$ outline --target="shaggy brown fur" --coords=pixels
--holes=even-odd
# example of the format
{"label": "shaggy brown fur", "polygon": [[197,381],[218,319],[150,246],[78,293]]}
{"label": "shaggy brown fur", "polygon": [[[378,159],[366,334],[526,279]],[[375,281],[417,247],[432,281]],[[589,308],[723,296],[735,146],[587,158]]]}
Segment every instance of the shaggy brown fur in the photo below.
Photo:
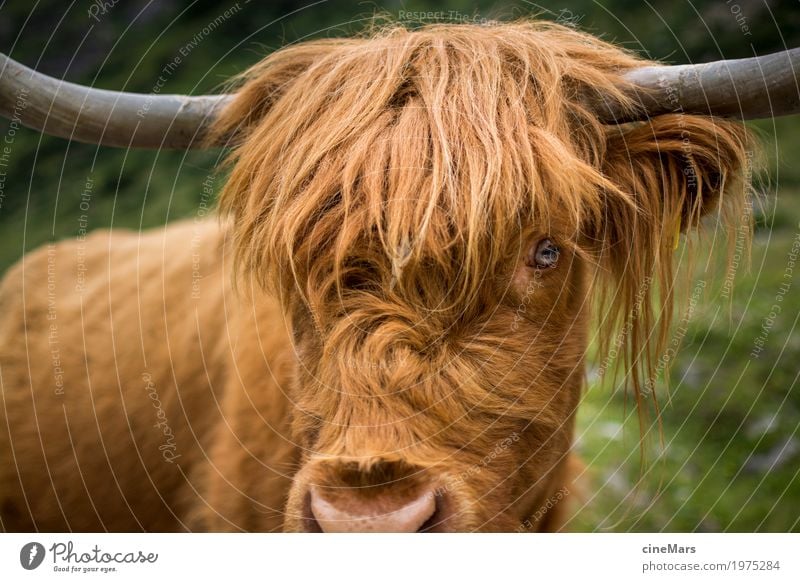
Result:
{"label": "shaggy brown fur", "polygon": [[[216,126],[216,134],[233,138],[232,172],[221,197],[221,223],[195,221],[144,234],[95,234],[85,242],[64,242],[28,255],[6,276],[0,297],[0,369],[6,425],[0,433],[0,517],[6,530],[315,530],[309,507],[309,487],[321,488],[328,499],[391,496],[402,500],[421,488],[436,492],[438,509],[426,527],[433,530],[477,530],[558,529],[565,505],[542,511],[569,482],[573,421],[582,386],[591,310],[598,308],[603,346],[618,348],[638,400],[667,333],[672,305],[674,240],[678,229],[695,229],[702,215],[720,209],[723,219],[741,210],[746,191],[738,179],[745,162],[747,136],[741,124],[699,116],[667,115],[642,123],[605,127],[586,104],[605,101],[637,106],[625,97],[622,73],[643,63],[624,51],[574,30],[552,24],[524,23],[387,28],[360,38],[311,42],[277,51],[245,74],[237,96]],[[544,237],[561,249],[554,268],[531,267],[529,256]],[[75,255],[86,251],[88,283],[76,289]]]}

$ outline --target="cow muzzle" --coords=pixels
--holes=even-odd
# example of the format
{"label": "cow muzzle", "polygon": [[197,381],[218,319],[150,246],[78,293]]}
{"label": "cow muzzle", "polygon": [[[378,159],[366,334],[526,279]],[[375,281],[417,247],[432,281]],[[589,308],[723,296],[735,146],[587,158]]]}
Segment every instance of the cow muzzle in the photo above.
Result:
{"label": "cow muzzle", "polygon": [[448,504],[444,494],[436,491],[425,471],[403,463],[379,461],[365,468],[356,463],[324,463],[317,467],[308,483],[304,501],[303,530],[311,532],[339,533],[344,532],[401,532],[408,533],[446,530]]}

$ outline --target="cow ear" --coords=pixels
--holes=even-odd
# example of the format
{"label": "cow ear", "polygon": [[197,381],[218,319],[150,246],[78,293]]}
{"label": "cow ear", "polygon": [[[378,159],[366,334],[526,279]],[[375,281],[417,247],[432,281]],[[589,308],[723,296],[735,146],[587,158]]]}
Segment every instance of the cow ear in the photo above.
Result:
{"label": "cow ear", "polygon": [[754,143],[743,124],[718,118],[676,114],[661,116],[643,123],[609,127],[602,169],[604,177],[616,187],[605,196],[602,220],[590,228],[594,240],[601,244],[611,272],[619,278],[630,278],[635,271],[640,279],[660,272],[665,276],[671,275],[672,258],[681,232],[697,230],[703,217],[718,212],[721,225],[732,230],[740,223],[749,192],[747,182],[752,156],[749,149]]}
{"label": "cow ear", "polygon": [[[754,142],[742,123],[716,118],[678,114],[661,116],[642,123],[607,127],[606,147],[602,162],[602,171],[609,184],[602,201],[602,215],[586,229],[604,272],[608,275],[596,294],[601,322],[601,351],[608,352],[621,337],[619,350],[623,355],[625,374],[632,382],[638,400],[642,383],[653,376],[655,364],[667,340],[672,312],[673,290],[675,286],[675,250],[680,233],[696,230],[703,216],[718,212],[720,225],[732,237],[741,225],[748,196],[748,167],[753,158],[748,149]],[[683,269],[688,278],[691,268]],[[620,337],[620,326],[626,333]]]}
{"label": "cow ear", "polygon": [[222,111],[214,122],[208,138],[211,143],[235,146],[242,143],[298,78],[313,65],[345,43],[343,40],[323,39],[316,41],[302,43],[278,50],[231,80],[230,90],[234,93],[233,99]]}
{"label": "cow ear", "polygon": [[[676,233],[698,228],[702,216],[718,211],[728,216],[739,212],[746,199],[743,179],[752,158],[747,147],[753,143],[742,123],[715,118],[678,114],[660,116],[642,124],[613,126],[608,129],[606,153],[603,164],[603,173],[619,190],[621,195],[608,198],[609,203],[623,204],[621,208],[611,209],[612,214],[628,213],[630,217],[615,243],[634,243],[651,242],[653,252],[662,245],[674,246]],[[635,238],[622,241],[625,236]],[[616,221],[613,226],[622,226]]]}

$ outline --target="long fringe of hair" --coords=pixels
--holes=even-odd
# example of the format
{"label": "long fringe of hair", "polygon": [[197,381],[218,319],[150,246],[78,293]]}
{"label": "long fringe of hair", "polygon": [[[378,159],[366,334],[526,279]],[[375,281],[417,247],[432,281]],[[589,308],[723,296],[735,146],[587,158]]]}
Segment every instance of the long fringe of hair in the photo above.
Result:
{"label": "long fringe of hair", "polygon": [[430,309],[424,299],[446,283],[450,303],[436,305],[441,312],[470,309],[491,277],[507,266],[509,244],[525,226],[566,220],[598,271],[593,297],[599,315],[601,354],[617,350],[638,404],[643,404],[642,384],[656,373],[658,356],[668,339],[675,285],[674,244],[678,232],[695,230],[703,215],[718,209],[722,227],[735,231],[748,192],[740,177],[747,159],[748,135],[741,123],[694,115],[665,115],[640,123],[605,126],[588,103],[611,102],[636,110],[622,74],[645,63],[632,54],[589,35],[552,23],[522,21],[490,25],[433,25],[410,31],[395,24],[356,38],[316,41],[290,46],[273,53],[242,75],[236,98],[217,122],[212,140],[225,136],[236,146],[230,158],[232,171],[220,199],[221,213],[231,219],[238,269],[287,296],[298,296],[311,306],[324,330],[326,298],[347,289],[357,272],[369,272],[375,292],[403,296],[407,306]]}

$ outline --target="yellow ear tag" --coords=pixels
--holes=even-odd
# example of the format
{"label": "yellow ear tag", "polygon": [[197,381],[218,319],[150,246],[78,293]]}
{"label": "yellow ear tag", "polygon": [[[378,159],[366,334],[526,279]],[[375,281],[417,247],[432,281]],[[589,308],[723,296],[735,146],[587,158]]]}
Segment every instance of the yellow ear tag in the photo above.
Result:
{"label": "yellow ear tag", "polygon": [[673,250],[677,250],[677,249],[679,245],[680,234],[681,222],[681,215],[679,214],[677,219],[675,235],[674,240],[674,246]]}

